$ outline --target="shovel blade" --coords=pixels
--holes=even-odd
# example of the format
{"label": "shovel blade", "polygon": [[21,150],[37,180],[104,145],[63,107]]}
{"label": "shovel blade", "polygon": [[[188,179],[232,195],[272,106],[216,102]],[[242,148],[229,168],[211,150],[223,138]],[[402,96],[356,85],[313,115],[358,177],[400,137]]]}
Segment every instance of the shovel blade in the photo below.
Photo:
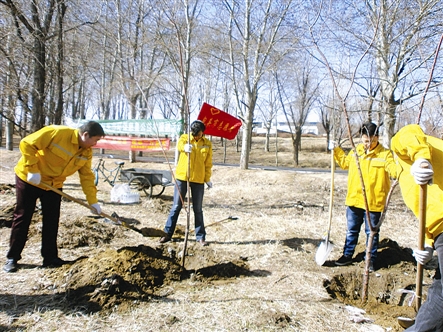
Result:
{"label": "shovel blade", "polygon": [[327,258],[331,252],[333,248],[333,244],[331,242],[327,241],[322,241],[319,246],[316,252],[315,258],[315,262],[320,266],[322,266],[325,262]]}
{"label": "shovel blade", "polygon": [[400,326],[406,329],[413,325],[415,323],[415,319],[413,319],[405,317],[398,317],[398,322]]}

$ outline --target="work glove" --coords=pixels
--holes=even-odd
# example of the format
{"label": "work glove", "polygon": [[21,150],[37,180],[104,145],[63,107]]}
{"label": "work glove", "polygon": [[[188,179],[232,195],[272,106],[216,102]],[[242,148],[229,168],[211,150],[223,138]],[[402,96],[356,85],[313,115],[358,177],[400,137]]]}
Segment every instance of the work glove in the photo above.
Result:
{"label": "work glove", "polygon": [[192,145],[190,144],[185,144],[184,149],[185,152],[187,153],[191,153],[192,151]]}
{"label": "work glove", "polygon": [[333,150],[337,147],[337,142],[332,140],[329,140],[328,146],[328,150],[332,151]]}
{"label": "work glove", "polygon": [[91,212],[95,214],[100,215],[101,213],[101,208],[99,204],[97,203],[93,204],[90,206],[94,208],[95,209],[91,209]]}
{"label": "work glove", "polygon": [[432,166],[428,160],[421,158],[415,161],[411,167],[410,171],[412,176],[413,176],[415,181],[418,185],[422,185],[427,184],[432,180],[434,172]]}
{"label": "work glove", "polygon": [[210,181],[208,181],[207,183],[206,181],[207,189],[211,189],[213,186],[212,182]]}
{"label": "work glove", "polygon": [[420,250],[416,249],[413,250],[413,255],[418,263],[422,265],[424,265],[432,259],[433,253],[433,248],[429,246],[425,245],[425,246],[424,250]]}
{"label": "work glove", "polygon": [[27,182],[28,182],[35,185],[39,185],[41,181],[41,174],[39,173],[28,173],[27,178]]}

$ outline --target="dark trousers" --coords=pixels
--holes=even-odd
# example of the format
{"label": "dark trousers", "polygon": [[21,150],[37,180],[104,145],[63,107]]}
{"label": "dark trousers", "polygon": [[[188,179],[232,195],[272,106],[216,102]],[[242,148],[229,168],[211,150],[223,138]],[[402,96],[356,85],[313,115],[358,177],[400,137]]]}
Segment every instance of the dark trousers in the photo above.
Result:
{"label": "dark trousers", "polygon": [[53,191],[47,191],[34,186],[25,182],[16,176],[16,207],[14,212],[10,240],[10,247],[6,257],[10,259],[20,260],[22,252],[26,243],[31,220],[35,210],[37,199],[40,199],[43,217],[42,226],[42,239],[41,254],[44,259],[52,259],[58,257],[57,238],[59,223],[61,200],[61,196]]}
{"label": "dark trousers", "polygon": [[404,331],[413,332],[443,332],[443,297],[442,284],[443,280],[441,277],[443,273],[443,236],[441,233],[435,240],[434,246],[438,256],[439,268],[438,266],[437,276],[428,290],[426,301],[421,306],[417,314],[415,324],[406,330]]}

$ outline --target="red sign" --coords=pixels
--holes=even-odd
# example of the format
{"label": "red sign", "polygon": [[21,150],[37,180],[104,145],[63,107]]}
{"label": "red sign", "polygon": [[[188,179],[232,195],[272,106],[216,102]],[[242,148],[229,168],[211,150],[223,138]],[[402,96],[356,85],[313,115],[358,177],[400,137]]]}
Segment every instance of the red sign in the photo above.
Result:
{"label": "red sign", "polygon": [[205,124],[206,128],[203,134],[208,135],[222,137],[228,139],[233,139],[237,134],[242,124],[240,119],[236,118],[229,114],[206,103],[203,103],[200,112],[198,116],[198,120],[200,120]]}
{"label": "red sign", "polygon": [[116,136],[106,136],[101,139],[98,142],[94,147],[103,149],[135,151],[156,151],[169,150],[170,146],[170,138],[163,138],[159,139],[151,138],[124,137]]}

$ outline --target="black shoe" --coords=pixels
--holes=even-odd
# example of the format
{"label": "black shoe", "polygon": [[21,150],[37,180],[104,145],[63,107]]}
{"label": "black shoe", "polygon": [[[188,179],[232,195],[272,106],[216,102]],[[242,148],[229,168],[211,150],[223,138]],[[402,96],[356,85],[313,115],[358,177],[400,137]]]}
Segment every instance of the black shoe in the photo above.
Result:
{"label": "black shoe", "polygon": [[167,236],[163,236],[165,237],[160,238],[159,243],[165,243],[171,241],[171,237]]}
{"label": "black shoe", "polygon": [[371,261],[369,265],[368,271],[370,272],[370,273],[375,271],[374,267],[374,263]]}
{"label": "black shoe", "polygon": [[42,267],[61,267],[62,265],[69,264],[69,262],[63,260],[58,257],[50,259],[44,259],[43,262]]}
{"label": "black shoe", "polygon": [[16,260],[14,259],[7,259],[7,261],[4,266],[3,269],[4,271],[9,272],[16,272],[18,268],[18,265]]}
{"label": "black shoe", "polygon": [[350,256],[342,255],[335,263],[335,265],[339,266],[343,266],[350,265],[352,262],[352,256]]}

